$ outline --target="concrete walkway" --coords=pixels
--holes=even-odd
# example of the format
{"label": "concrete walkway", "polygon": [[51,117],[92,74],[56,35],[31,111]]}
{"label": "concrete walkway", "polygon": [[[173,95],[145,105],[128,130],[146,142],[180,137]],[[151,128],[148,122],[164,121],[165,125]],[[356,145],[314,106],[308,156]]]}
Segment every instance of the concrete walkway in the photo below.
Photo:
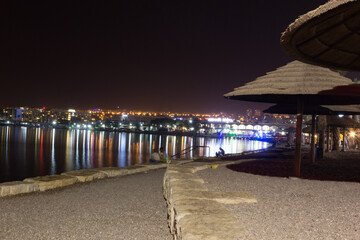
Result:
{"label": "concrete walkway", "polygon": [[20,239],[96,239],[148,239],[152,240],[173,239],[169,231],[167,220],[167,209],[163,196],[162,185],[165,169],[159,169],[122,177],[110,178],[83,183],[77,183],[67,187],[41,192],[37,192],[0,198],[0,240],[9,239],[13,240]]}

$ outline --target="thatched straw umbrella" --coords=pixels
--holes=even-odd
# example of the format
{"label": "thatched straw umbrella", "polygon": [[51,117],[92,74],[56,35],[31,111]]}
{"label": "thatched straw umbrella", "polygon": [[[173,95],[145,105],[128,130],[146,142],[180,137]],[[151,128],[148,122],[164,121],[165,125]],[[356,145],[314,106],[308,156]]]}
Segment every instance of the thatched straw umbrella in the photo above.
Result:
{"label": "thatched straw umbrella", "polygon": [[[321,115],[341,115],[339,114],[346,115],[360,115],[360,106],[358,105],[305,105],[303,110],[303,114],[306,115],[314,115],[312,114]],[[262,111],[265,113],[276,114],[297,114],[296,109],[294,105],[286,104],[277,104],[272,106]]]}
{"label": "thatched straw umbrella", "polygon": [[339,114],[346,115],[360,115],[360,106],[358,105],[322,105],[321,107],[327,108],[333,112],[333,114],[325,114],[328,115],[341,115]]}
{"label": "thatched straw umbrella", "polygon": [[[313,123],[310,128],[306,128],[306,130],[302,129],[302,132],[306,132],[311,134],[310,151],[310,158],[312,162],[315,162],[315,144],[316,124],[315,126],[316,115],[326,115],[333,114],[333,111],[332,111],[328,108],[317,105],[305,105],[303,110],[303,114],[306,115],[311,115],[312,117],[312,123]],[[287,104],[277,104],[262,111],[265,113],[289,114],[297,114],[297,110],[295,105]]]}
{"label": "thatched straw umbrella", "polygon": [[327,116],[327,125],[329,126],[341,128],[343,129],[343,141],[342,150],[345,151],[345,144],[346,128],[360,128],[360,124],[356,121],[350,118],[345,117],[333,116]]}
{"label": "thatched straw umbrella", "polygon": [[327,116],[327,125],[332,126],[344,128],[360,128],[360,123],[352,119],[347,117],[331,116]]}
{"label": "thatched straw umbrella", "polygon": [[278,68],[274,71],[269,72],[265,75],[257,78],[253,81],[248,83],[243,86],[233,89],[235,90],[224,95],[224,96],[229,99],[259,102],[278,103],[285,103],[290,104],[297,103],[299,96],[305,104],[330,105],[348,105],[348,99],[340,96],[332,98],[329,96],[318,95],[319,92],[324,91],[324,95],[326,95],[325,89],[326,91],[338,86],[346,86],[353,83],[351,79],[341,76],[340,74],[325,68],[303,63],[298,61],[293,61],[284,66]]}
{"label": "thatched straw umbrella", "polygon": [[[297,110],[295,105],[287,104],[277,104],[272,106],[262,111],[265,113],[276,114],[297,114]],[[303,114],[306,115],[311,115],[315,114],[320,115],[324,115],[331,114],[332,112],[329,108],[323,107],[319,105],[305,105],[303,110]]]}
{"label": "thatched straw umbrella", "polygon": [[320,65],[321,66],[352,71],[360,71],[360,38],[359,34],[360,26],[360,0],[332,0],[327,3],[301,16],[291,24],[288,27],[282,35],[281,40],[281,44],[286,53],[298,60],[308,63]]}
{"label": "thatched straw umbrella", "polygon": [[[337,115],[341,114],[346,115],[360,115],[360,107],[357,105],[341,105],[337,106],[327,105],[305,105],[303,111],[303,115],[312,115],[311,128],[307,128],[306,131],[311,134],[311,139],[310,148],[311,146],[310,157],[312,162],[315,162],[315,138],[316,128],[315,119],[315,115]],[[295,105],[285,104],[276,104],[263,111],[265,113],[289,114],[296,114],[296,109]],[[303,128],[301,132],[305,132]]]}
{"label": "thatched straw umbrella", "polygon": [[[349,104],[348,100],[346,96],[337,97],[336,99],[329,99],[327,95],[317,95],[318,92],[341,85],[347,85],[353,83],[350,79],[343,77],[339,74],[328,69],[295,61],[266,74],[265,76],[259,77],[255,80],[235,89],[231,92],[224,95],[227,99],[261,102],[297,104],[297,121],[296,144],[295,176],[300,176],[301,152],[301,134],[303,107],[304,105],[313,104],[328,104],[332,105]],[[360,102],[360,95],[358,101]]]}
{"label": "thatched straw umbrella", "polygon": [[[337,115],[332,115],[330,116],[326,116],[326,124],[328,127],[332,127],[339,128],[343,129],[343,134],[345,140],[346,133],[346,128],[360,128],[360,123],[359,123],[353,119],[348,117],[341,117]],[[305,123],[308,125],[313,125],[314,123],[309,121],[309,122]],[[345,149],[345,141],[343,143],[343,152]]]}

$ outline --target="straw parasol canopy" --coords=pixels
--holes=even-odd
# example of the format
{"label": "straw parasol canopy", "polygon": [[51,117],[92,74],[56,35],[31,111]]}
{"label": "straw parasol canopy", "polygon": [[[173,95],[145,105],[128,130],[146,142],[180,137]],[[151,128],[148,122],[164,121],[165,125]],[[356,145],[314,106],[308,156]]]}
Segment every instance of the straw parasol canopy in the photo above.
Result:
{"label": "straw parasol canopy", "polygon": [[[360,128],[360,123],[355,120],[351,118],[345,117],[340,117],[336,115],[328,115],[330,116],[326,116],[326,125],[335,127],[346,128]],[[308,125],[312,125],[312,121],[308,121],[303,124]]]}
{"label": "straw parasol canopy", "polygon": [[353,83],[350,79],[342,76],[338,73],[325,68],[296,61],[293,61],[286,65],[255,79],[255,80],[235,89],[233,91],[226,94],[224,96],[229,99],[260,102],[293,104],[297,103],[298,96],[301,96],[305,104],[323,104],[334,105],[349,104],[348,100],[346,96],[338,96],[330,100],[326,94],[322,95],[318,95],[319,91],[328,90],[340,85],[348,85]]}
{"label": "straw parasol canopy", "polygon": [[324,107],[329,109],[336,114],[329,114],[332,115],[336,115],[340,114],[347,115],[360,115],[360,106],[358,105],[323,105],[320,107]]}
{"label": "straw parasol canopy", "polygon": [[349,101],[357,101],[355,100],[359,97],[360,91],[360,84],[351,84],[347,85],[335,86],[334,88],[326,90],[323,90],[319,92],[319,95],[326,95],[330,98],[331,97],[335,99],[339,98],[339,97],[347,95],[346,96],[348,97]]}
{"label": "straw parasol canopy", "polygon": [[[264,113],[277,114],[297,114],[297,110],[295,105],[285,104],[277,104],[272,106],[271,106],[263,111]],[[325,115],[332,114],[332,112],[330,109],[317,105],[305,105],[303,110],[303,114],[306,115],[311,115],[315,114],[320,115]]]}
{"label": "straw parasol canopy", "polygon": [[[360,128],[360,123],[355,120],[351,118],[345,117],[343,117],[332,115],[328,116],[326,116],[326,125],[330,127],[342,128],[344,136],[345,136],[346,132],[345,128]],[[309,125],[311,125],[311,130],[312,134],[314,134],[313,130],[315,125],[316,125],[314,121],[309,121],[304,124]],[[303,132],[308,132],[310,128],[308,125],[307,127],[302,129]],[[341,150],[345,151],[345,142],[343,142],[343,149]],[[329,140],[327,143],[327,147],[329,150]],[[331,130],[328,130],[328,134],[327,138],[329,138],[329,131]]]}
{"label": "straw parasol canopy", "polygon": [[[341,114],[346,115],[355,115],[360,114],[360,107],[357,105],[333,105],[335,106],[327,105],[322,106],[318,105],[305,105],[303,111],[304,115],[312,115],[312,120],[308,122],[310,122],[311,127],[302,128],[302,132],[307,133],[311,133],[310,152],[310,157],[313,163],[315,160],[315,135],[317,127],[315,127],[315,123],[316,115],[337,115]],[[263,112],[268,113],[291,114],[296,114],[297,110],[295,105],[285,104],[277,104],[263,111]],[[310,123],[305,123],[308,124]]]}
{"label": "straw parasol canopy", "polygon": [[341,117],[341,118],[337,116],[327,116],[327,125],[330,126],[345,128],[360,128],[360,123],[359,123],[353,119],[345,117]]}
{"label": "straw parasol canopy", "polygon": [[316,64],[321,66],[352,71],[360,71],[360,0],[332,0],[327,3],[301,16],[291,24],[288,27],[282,35],[280,41],[285,52],[296,59],[307,63]]}
{"label": "straw parasol canopy", "polygon": [[[336,115],[340,114],[347,115],[360,115],[360,106],[358,105],[305,105],[303,110],[303,114],[306,115],[314,115],[312,114],[321,115]],[[288,114],[297,114],[296,110],[296,106],[288,104],[277,104],[272,106],[271,106],[263,111],[265,113]]]}
{"label": "straw parasol canopy", "polygon": [[357,99],[350,99],[357,102],[350,102],[346,95],[337,96],[336,98],[330,98],[330,95],[326,94],[319,95],[318,92],[331,89],[337,86],[348,85],[353,82],[349,79],[344,77],[337,73],[325,68],[304,63],[297,61],[293,61],[286,65],[266,74],[265,76],[259,77],[255,80],[235,89],[223,96],[229,99],[251,101],[259,102],[278,103],[297,104],[296,141],[295,175],[300,177],[301,154],[301,133],[303,109],[304,105],[315,104],[343,105],[353,103],[360,103],[360,93]]}

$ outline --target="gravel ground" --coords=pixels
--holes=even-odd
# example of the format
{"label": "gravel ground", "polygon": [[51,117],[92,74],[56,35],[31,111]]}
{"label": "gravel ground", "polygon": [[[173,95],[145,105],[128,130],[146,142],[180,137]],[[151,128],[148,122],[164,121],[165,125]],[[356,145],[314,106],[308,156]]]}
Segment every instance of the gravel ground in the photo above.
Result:
{"label": "gravel ground", "polygon": [[244,239],[254,240],[264,239],[268,240],[273,239],[315,239],[319,240],[324,239],[345,239],[360,240],[360,183],[354,182],[343,182],[310,180],[294,178],[287,178],[263,176],[234,171],[224,166],[220,166],[216,169],[209,169],[197,172],[196,174],[207,182],[206,185],[210,190],[223,191],[248,191],[256,195],[258,203],[250,204],[227,205],[227,207],[249,231],[248,235]]}
{"label": "gravel ground", "polygon": [[12,240],[21,239],[74,239],[78,240],[85,239],[126,239],[153,240],[172,239],[167,224],[167,209],[162,193],[162,181],[165,170],[161,169],[118,178],[107,179],[86,183],[78,184],[58,190],[4,198],[0,198],[0,240],[10,239]]}

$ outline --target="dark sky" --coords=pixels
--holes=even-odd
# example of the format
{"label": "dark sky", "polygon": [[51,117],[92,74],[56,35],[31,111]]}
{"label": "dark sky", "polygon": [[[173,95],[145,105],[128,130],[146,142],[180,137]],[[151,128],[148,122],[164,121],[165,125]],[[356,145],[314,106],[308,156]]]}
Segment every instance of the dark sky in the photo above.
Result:
{"label": "dark sky", "polygon": [[293,60],[281,50],[279,40],[280,36],[287,26],[299,16],[326,2],[318,0],[291,1],[287,0],[260,1],[254,0],[228,1],[199,0],[185,1],[164,0],[142,1],[132,0],[126,1],[1,1],[0,75],[1,83],[0,106],[20,106],[58,108],[121,108],[152,111],[207,112],[241,112],[248,107],[263,108],[265,105],[223,99],[223,94]]}

